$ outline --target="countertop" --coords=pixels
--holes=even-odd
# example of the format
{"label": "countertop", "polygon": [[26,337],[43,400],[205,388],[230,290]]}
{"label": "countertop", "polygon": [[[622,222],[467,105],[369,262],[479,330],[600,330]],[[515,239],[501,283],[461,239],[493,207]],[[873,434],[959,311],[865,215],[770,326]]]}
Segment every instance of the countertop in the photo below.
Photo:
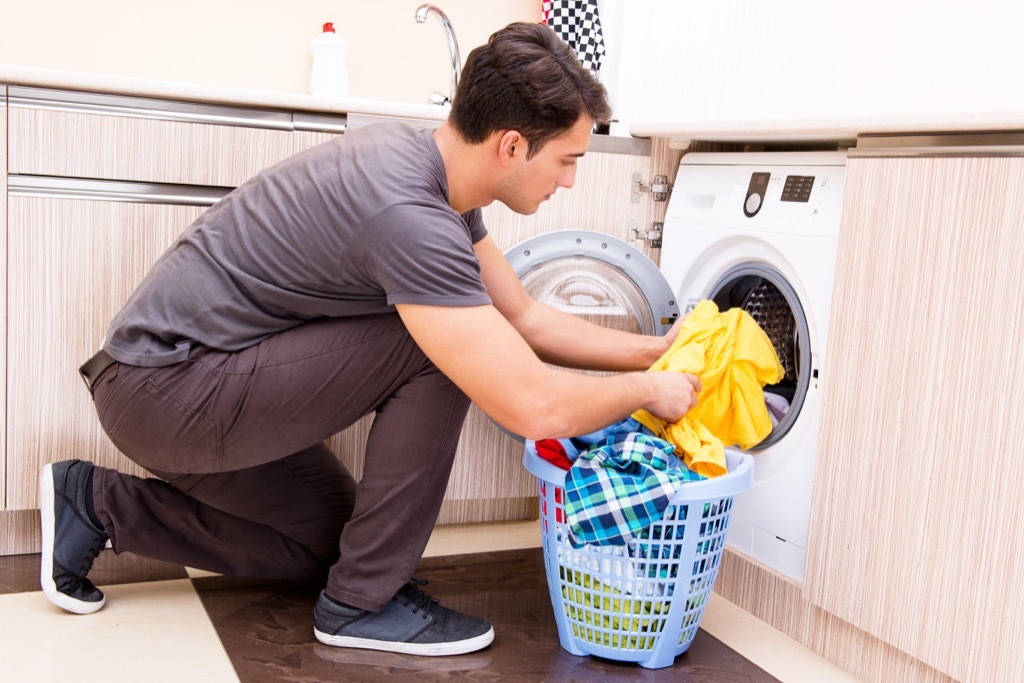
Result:
{"label": "countertop", "polygon": [[1024,109],[1003,110],[890,114],[875,114],[823,117],[763,119],[742,118],[713,120],[657,121],[634,122],[629,128],[631,135],[693,141],[741,142],[830,142],[853,143],[859,136],[880,135],[919,135],[953,133],[996,133],[1024,131]]}
{"label": "countertop", "polygon": [[[629,135],[641,138],[666,138],[681,141],[745,142],[750,143],[827,143],[852,144],[861,136],[1024,131],[1024,108],[988,111],[949,111],[926,113],[851,115],[847,116],[764,119],[736,117],[731,119],[638,121],[628,125]],[[348,97],[330,98],[294,93],[156,80],[6,64],[0,64],[0,84],[20,85],[166,99],[191,102],[331,114],[359,114],[438,121],[446,118],[448,108],[434,105]]]}
{"label": "countertop", "polygon": [[304,111],[328,114],[347,114],[351,113],[428,120],[444,120],[447,116],[447,107],[432,105],[348,97],[340,98],[318,97],[305,94],[157,80],[7,64],[0,64],[0,84],[29,86],[165,99],[182,101],[290,111]]}

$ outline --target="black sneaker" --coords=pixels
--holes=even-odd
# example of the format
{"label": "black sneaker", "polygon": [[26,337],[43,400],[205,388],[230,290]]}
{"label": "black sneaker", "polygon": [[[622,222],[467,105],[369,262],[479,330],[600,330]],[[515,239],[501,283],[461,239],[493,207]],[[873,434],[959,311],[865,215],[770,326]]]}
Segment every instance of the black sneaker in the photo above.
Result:
{"label": "black sneaker", "polygon": [[45,465],[40,476],[40,494],[42,545],[41,580],[42,589],[49,600],[65,610],[79,614],[87,614],[97,611],[104,605],[105,597],[86,577],[95,559],[109,537],[103,529],[99,529],[89,520],[86,498],[92,494],[87,488],[90,484],[93,465],[85,461],[73,460]]}
{"label": "black sneaker", "polygon": [[430,656],[457,655],[482,649],[493,641],[494,631],[490,624],[484,620],[441,607],[436,600],[419,589],[419,583],[414,581],[405,585],[382,611],[374,612],[340,606],[329,599],[322,592],[314,610],[314,634],[320,642],[331,646],[380,650],[408,654]]}

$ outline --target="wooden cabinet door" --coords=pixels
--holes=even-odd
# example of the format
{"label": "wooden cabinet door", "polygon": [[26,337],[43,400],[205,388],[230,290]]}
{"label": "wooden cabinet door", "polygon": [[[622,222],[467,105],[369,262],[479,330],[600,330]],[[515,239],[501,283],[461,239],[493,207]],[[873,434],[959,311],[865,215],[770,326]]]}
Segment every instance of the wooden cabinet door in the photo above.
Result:
{"label": "wooden cabinet door", "polygon": [[142,471],[117,451],[100,429],[90,397],[76,369],[98,350],[110,321],[163,250],[203,211],[203,207],[15,196],[9,197],[8,269],[7,426],[7,510],[38,509],[37,473],[43,463],[77,457],[134,474]]}
{"label": "wooden cabinet door", "polygon": [[1024,623],[1024,414],[1024,158],[957,158],[850,159],[829,337],[831,347],[823,378],[824,399],[805,595],[815,604],[960,681],[1019,681],[1024,669],[1024,649],[1018,647]]}
{"label": "wooden cabinet door", "polygon": [[[296,134],[290,131],[208,124],[12,106],[10,111],[12,135],[9,164],[11,173],[63,177],[95,178],[233,188],[245,182],[262,170],[287,158],[296,151]],[[328,139],[326,135],[303,133],[302,138]]]}
{"label": "wooden cabinet door", "polygon": [[[6,86],[0,86],[0,359],[6,359],[6,325],[7,241],[7,123]],[[6,492],[8,483],[6,449],[4,448],[6,425],[0,419],[0,491]],[[0,415],[5,414],[6,391],[0,398]],[[0,361],[0,384],[4,383],[5,363]],[[0,501],[0,510],[8,510],[6,494]],[[0,531],[8,532],[4,524],[0,522]]]}

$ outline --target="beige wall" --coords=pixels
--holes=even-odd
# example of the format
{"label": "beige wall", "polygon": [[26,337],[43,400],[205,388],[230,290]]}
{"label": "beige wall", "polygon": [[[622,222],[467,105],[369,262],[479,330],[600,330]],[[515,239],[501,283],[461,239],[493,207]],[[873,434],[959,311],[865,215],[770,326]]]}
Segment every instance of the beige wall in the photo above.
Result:
{"label": "beige wall", "polygon": [[[422,0],[380,0],[373,2],[350,0],[180,0],[169,2],[117,0],[89,3],[76,0],[5,0],[0,7],[0,63],[172,81],[299,93],[306,93],[312,60],[309,44],[325,21],[333,21],[340,36],[349,43],[350,96],[424,104],[431,90],[448,94],[450,80],[448,49],[440,23],[433,15],[426,24],[417,24],[413,17]],[[541,0],[443,0],[437,3],[452,22],[463,58],[494,31],[513,21],[540,21]]]}

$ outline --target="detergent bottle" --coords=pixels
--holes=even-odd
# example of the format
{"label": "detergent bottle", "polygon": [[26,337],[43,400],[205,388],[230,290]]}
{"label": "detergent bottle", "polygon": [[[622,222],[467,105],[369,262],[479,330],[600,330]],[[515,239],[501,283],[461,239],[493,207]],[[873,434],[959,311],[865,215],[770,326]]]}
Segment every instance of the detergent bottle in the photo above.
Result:
{"label": "detergent bottle", "polygon": [[313,63],[310,80],[310,93],[315,96],[340,97],[348,97],[348,77],[346,61],[347,43],[336,32],[332,22],[323,23],[323,32],[311,41],[311,48],[313,55]]}

